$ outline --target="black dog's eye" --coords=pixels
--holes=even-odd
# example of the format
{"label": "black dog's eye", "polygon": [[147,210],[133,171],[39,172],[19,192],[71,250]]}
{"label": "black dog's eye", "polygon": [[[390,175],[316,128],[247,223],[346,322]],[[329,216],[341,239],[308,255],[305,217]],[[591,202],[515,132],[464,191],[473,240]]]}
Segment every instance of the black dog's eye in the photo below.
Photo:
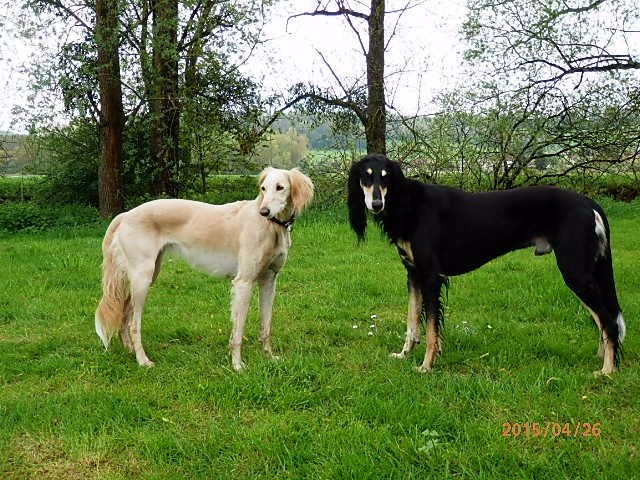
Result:
{"label": "black dog's eye", "polygon": [[278,184],[276,187],[276,190],[279,191],[283,190],[284,188],[283,186]]}
{"label": "black dog's eye", "polygon": [[373,173],[374,173],[371,167],[367,167],[367,168],[361,171],[361,182],[365,185],[370,185],[373,180]]}

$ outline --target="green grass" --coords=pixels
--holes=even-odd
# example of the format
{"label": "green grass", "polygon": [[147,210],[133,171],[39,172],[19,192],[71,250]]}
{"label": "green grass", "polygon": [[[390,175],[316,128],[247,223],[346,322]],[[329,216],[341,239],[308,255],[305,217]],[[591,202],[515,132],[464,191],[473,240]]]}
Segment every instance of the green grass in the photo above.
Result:
{"label": "green grass", "polygon": [[[423,375],[413,371],[424,355],[424,343],[404,362],[387,357],[402,346],[406,311],[405,275],[393,248],[372,228],[367,243],[358,247],[341,211],[308,212],[295,226],[289,260],[281,275],[274,310],[273,342],[283,361],[272,362],[264,358],[259,347],[255,297],[243,351],[249,369],[241,375],[231,371],[227,348],[229,331],[229,282],[209,278],[177,260],[167,262],[149,297],[144,320],[144,346],[157,367],[141,369],[118,342],[105,353],[93,329],[93,312],[100,295],[100,245],[103,227],[0,235],[0,479],[170,478],[438,478],[507,479],[518,478],[638,478],[640,470],[639,336],[635,327],[640,313],[640,275],[638,271],[638,205],[609,204],[618,292],[629,330],[621,371],[610,377],[592,377],[602,362],[596,355],[597,335],[587,312],[563,284],[551,255],[537,258],[530,249],[510,254],[470,274],[452,279],[446,313],[444,352],[432,373]],[[501,437],[503,422],[600,423],[600,437]]]}

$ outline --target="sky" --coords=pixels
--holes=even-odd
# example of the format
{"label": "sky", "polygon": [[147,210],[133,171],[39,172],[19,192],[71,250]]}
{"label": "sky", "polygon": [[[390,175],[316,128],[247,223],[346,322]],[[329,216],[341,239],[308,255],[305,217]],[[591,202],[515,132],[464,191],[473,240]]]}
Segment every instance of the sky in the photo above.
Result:
{"label": "sky", "polygon": [[[251,57],[245,70],[260,80],[265,89],[283,93],[291,83],[310,81],[323,86],[336,85],[330,70],[322,59],[322,55],[346,85],[362,77],[365,71],[364,58],[356,36],[342,17],[303,16],[287,20],[291,14],[313,11],[317,2],[313,0],[297,0],[281,3],[272,13],[272,17],[265,30],[269,42]],[[466,14],[466,0],[436,0],[414,1],[410,3],[418,5],[402,15],[386,52],[385,83],[389,100],[402,114],[427,113],[433,109],[432,99],[440,90],[454,86],[462,76],[461,62],[463,46],[459,33]],[[397,14],[386,14],[385,33],[388,39],[394,28]],[[386,11],[397,10],[407,4],[407,0],[386,0]]]}
{"label": "sky", "polygon": [[[312,82],[321,86],[337,86],[332,74],[323,61],[319,51],[344,83],[354,82],[364,75],[364,59],[356,37],[341,17],[299,17],[286,21],[290,15],[313,10],[317,0],[290,0],[276,2],[270,13],[263,34],[268,41],[254,51],[242,68],[259,82],[265,93],[285,93],[290,85],[300,82]],[[456,84],[463,75],[460,66],[463,47],[459,32],[466,13],[465,0],[409,0],[417,6],[402,14],[386,54],[385,78],[388,100],[402,114],[430,113],[435,108],[432,101],[437,93]],[[38,55],[51,53],[36,51],[25,40],[13,38],[10,33],[12,12],[6,12],[0,23],[5,33],[0,42],[0,130],[22,131],[25,126],[15,125],[11,109],[29,104],[29,80],[23,69],[38,60]],[[388,38],[396,25],[397,14],[387,14],[385,27]],[[386,0],[386,11],[397,10],[405,5],[408,0]],[[363,2],[352,0],[354,7]]]}
{"label": "sky", "polygon": [[5,12],[0,15],[0,27],[4,31],[0,41],[0,131],[22,131],[23,127],[13,124],[14,117],[12,113],[12,108],[28,105],[30,92],[29,83],[29,77],[23,72],[27,67],[37,60],[36,50],[26,40],[15,37],[15,26],[12,20],[13,14],[18,12]]}

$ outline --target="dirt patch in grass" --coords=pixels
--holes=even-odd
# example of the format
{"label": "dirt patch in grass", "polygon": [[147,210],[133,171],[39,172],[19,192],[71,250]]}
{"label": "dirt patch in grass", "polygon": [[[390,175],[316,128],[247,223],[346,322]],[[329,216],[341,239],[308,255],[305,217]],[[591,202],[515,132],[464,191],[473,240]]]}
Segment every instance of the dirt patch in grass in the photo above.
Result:
{"label": "dirt patch in grass", "polygon": [[25,434],[13,440],[10,450],[8,461],[0,467],[0,477],[7,480],[44,479],[82,480],[118,476],[118,473],[138,477],[143,473],[142,466],[137,459],[131,458],[124,462],[106,459],[99,454],[92,452],[87,452],[79,456],[69,453],[62,440],[58,438],[39,436]]}

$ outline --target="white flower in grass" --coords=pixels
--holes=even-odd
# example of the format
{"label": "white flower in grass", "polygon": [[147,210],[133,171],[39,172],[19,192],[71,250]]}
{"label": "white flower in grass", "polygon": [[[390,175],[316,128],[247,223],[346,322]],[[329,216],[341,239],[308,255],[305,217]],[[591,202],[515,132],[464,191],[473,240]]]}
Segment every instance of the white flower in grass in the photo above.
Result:
{"label": "white flower in grass", "polygon": [[377,314],[371,314],[370,318],[372,319],[370,320],[374,320],[377,319]]}
{"label": "white flower in grass", "polygon": [[444,443],[440,441],[438,432],[427,429],[422,432],[422,436],[425,437],[425,444],[417,449],[422,453],[427,453],[438,445]]}
{"label": "white flower in grass", "polygon": [[359,328],[357,324],[355,324],[351,327],[354,329],[358,329]]}
{"label": "white flower in grass", "polygon": [[471,335],[475,333],[474,328],[474,327],[470,325],[468,321],[463,321],[459,324],[455,325],[454,329],[455,328],[461,331],[466,334]]}

